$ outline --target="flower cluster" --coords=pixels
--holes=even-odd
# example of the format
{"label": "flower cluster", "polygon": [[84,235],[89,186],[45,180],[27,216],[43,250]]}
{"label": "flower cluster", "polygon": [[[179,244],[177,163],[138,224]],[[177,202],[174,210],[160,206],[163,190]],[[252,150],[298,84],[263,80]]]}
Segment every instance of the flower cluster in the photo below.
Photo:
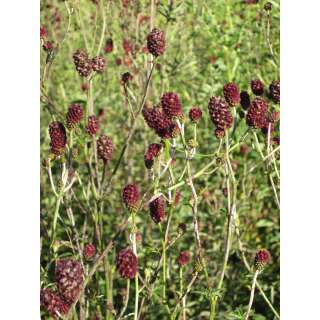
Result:
{"label": "flower cluster", "polygon": [[179,97],[176,93],[172,92],[167,92],[166,94],[165,92],[161,98],[161,105],[164,112],[171,120],[174,116],[175,117],[181,118],[183,115],[182,106]]}
{"label": "flower cluster", "polygon": [[87,243],[89,244],[86,244],[83,250],[83,255],[85,258],[85,259],[89,260],[93,258],[94,257],[96,253],[96,249],[94,245],[91,243]]}
{"label": "flower cluster", "polygon": [[144,156],[144,162],[147,169],[151,169],[153,165],[154,161],[154,158],[158,157],[162,149],[162,145],[160,144],[153,143],[149,145],[147,150]]}
{"label": "flower cluster", "polygon": [[138,186],[134,184],[129,184],[125,186],[122,192],[122,196],[124,204],[125,204],[129,211],[137,211],[139,199],[140,199],[140,195]]}
{"label": "flower cluster", "polygon": [[91,73],[93,71],[97,72],[98,73],[102,73],[105,69],[106,63],[104,58],[100,56],[97,56],[91,59],[89,57],[87,53],[83,50],[77,50],[73,55],[73,59],[76,69],[80,76],[84,77],[88,77]]}
{"label": "flower cluster", "polygon": [[153,221],[157,224],[163,221],[163,220],[165,216],[165,209],[166,203],[165,199],[161,196],[160,196],[149,203],[150,214]]}
{"label": "flower cluster", "polygon": [[88,122],[86,128],[87,133],[91,135],[96,135],[100,127],[99,123],[99,119],[94,115],[92,115],[88,117]]}
{"label": "flower cluster", "polygon": [[53,121],[49,126],[49,133],[51,141],[50,143],[51,151],[54,154],[58,156],[62,154],[64,151],[67,141],[66,131],[64,126],[61,122],[57,121]]}
{"label": "flower cluster", "polygon": [[271,255],[268,250],[264,249],[262,249],[258,251],[255,256],[254,263],[256,270],[261,271],[262,271],[267,264],[271,261]]}
{"label": "flower cluster", "polygon": [[138,265],[137,257],[136,256],[130,248],[126,249],[122,249],[117,255],[116,260],[116,268],[122,278],[133,279],[137,273]]}
{"label": "flower cluster", "polygon": [[54,293],[49,289],[41,289],[40,294],[40,303],[43,308],[54,318],[52,319],[58,319],[59,315],[66,315],[70,309],[70,305],[64,301],[65,300],[58,295]]}
{"label": "flower cluster", "polygon": [[240,93],[238,88],[236,84],[234,83],[228,83],[224,85],[223,90],[224,96],[226,100],[229,105],[234,107],[235,106],[240,103]]}
{"label": "flower cluster", "polygon": [[192,107],[189,111],[189,117],[190,121],[194,123],[198,123],[200,120],[202,116],[202,112],[200,108],[196,107]]}
{"label": "flower cluster", "polygon": [[147,46],[148,50],[153,56],[157,57],[161,55],[165,52],[166,43],[165,40],[165,36],[164,32],[156,28],[154,28],[149,34],[147,37]]}
{"label": "flower cluster", "polygon": [[103,160],[104,163],[106,163],[111,160],[113,154],[114,148],[114,146],[112,140],[107,136],[103,134],[102,134],[97,141],[97,149],[98,157]]}
{"label": "flower cluster", "polygon": [[55,272],[55,277],[58,288],[60,294],[67,303],[72,304],[76,299],[81,289],[83,282],[83,270],[80,263],[78,261],[71,259],[62,259],[57,261]]}
{"label": "flower cluster", "polygon": [[66,118],[67,126],[68,128],[72,128],[78,124],[81,120],[83,118],[84,112],[82,107],[78,104],[73,104],[69,106],[69,107]]}
{"label": "flower cluster", "polygon": [[232,126],[233,120],[233,118],[231,114],[230,109],[228,105],[224,99],[220,97],[211,97],[208,106],[209,113],[212,121],[216,127],[215,135],[219,138],[223,137],[226,129],[228,129]]}

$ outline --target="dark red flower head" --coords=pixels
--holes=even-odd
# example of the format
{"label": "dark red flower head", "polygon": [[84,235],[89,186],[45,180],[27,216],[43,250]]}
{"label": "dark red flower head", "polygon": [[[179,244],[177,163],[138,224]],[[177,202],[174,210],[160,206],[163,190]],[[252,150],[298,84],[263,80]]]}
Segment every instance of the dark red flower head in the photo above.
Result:
{"label": "dark red flower head", "polygon": [[187,228],[186,224],[184,223],[179,223],[178,228],[178,233],[180,234],[184,234],[186,232]]}
{"label": "dark red flower head", "polygon": [[95,135],[98,132],[99,128],[100,127],[98,118],[94,115],[92,115],[88,117],[88,122],[86,128],[87,133],[91,135]]}
{"label": "dark red flower head", "polygon": [[130,55],[128,54],[132,52],[132,46],[131,42],[127,39],[123,39],[123,48],[125,52],[125,55]]}
{"label": "dark red flower head", "polygon": [[157,224],[163,221],[163,220],[165,216],[165,208],[166,204],[165,199],[161,196],[160,196],[149,203],[150,214],[153,221]]}
{"label": "dark red flower head", "polygon": [[55,272],[55,277],[58,288],[60,294],[64,299],[67,303],[72,304],[76,299],[81,289],[83,282],[83,270],[81,265],[78,261],[71,259],[62,259],[57,261]]}
{"label": "dark red flower head", "polygon": [[49,133],[51,141],[50,143],[51,151],[54,154],[58,156],[62,154],[64,152],[67,141],[66,131],[64,126],[61,122],[55,121],[49,125]]}
{"label": "dark red flower head", "polygon": [[98,157],[103,160],[104,163],[106,163],[112,159],[112,157],[114,150],[114,146],[111,139],[107,136],[103,134],[102,134],[97,141],[97,149]]}
{"label": "dark red flower head", "polygon": [[43,45],[44,52],[45,50],[47,53],[53,51],[54,47],[53,43],[50,41],[46,41]]}
{"label": "dark red flower head", "polygon": [[218,139],[222,139],[225,135],[225,130],[217,129],[215,129],[214,133],[216,138]]}
{"label": "dark red flower head", "polygon": [[147,47],[149,51],[153,56],[157,57],[161,55],[165,52],[166,43],[165,39],[165,35],[164,32],[156,28],[154,28],[149,34],[147,37]]}
{"label": "dark red flower head", "polygon": [[138,207],[138,203],[140,198],[140,194],[138,186],[134,184],[128,184],[123,188],[122,195],[123,201],[129,211],[137,211]]}
{"label": "dark red flower head", "polygon": [[267,12],[272,10],[272,3],[271,2],[267,2],[264,7],[264,8]]}
{"label": "dark red flower head", "polygon": [[45,27],[44,26],[40,26],[40,38],[42,39],[46,38],[47,34],[47,31]]}
{"label": "dark red flower head", "polygon": [[104,49],[105,53],[111,53],[113,50],[113,42],[112,38],[110,38],[106,40],[106,43]]}
{"label": "dark red flower head", "polygon": [[134,254],[132,250],[128,248],[129,249],[122,249],[118,254],[116,258],[116,268],[122,278],[133,279],[137,273],[138,263],[136,255]]}
{"label": "dark red flower head", "polygon": [[251,102],[250,100],[250,96],[247,91],[242,91],[240,94],[240,103],[243,109],[246,110],[250,107]]}
{"label": "dark red flower head", "polygon": [[188,251],[181,251],[178,258],[178,262],[180,266],[184,266],[188,264],[190,260],[190,255]]}
{"label": "dark red flower head", "polygon": [[128,84],[133,78],[133,77],[130,72],[124,72],[126,73],[122,74],[121,79],[121,84],[124,85]]}
{"label": "dark red flower head", "polygon": [[280,101],[280,81],[276,81],[276,80],[272,82],[269,87],[269,95],[272,100],[276,103],[279,103]]}
{"label": "dark red flower head", "polygon": [[166,94],[165,92],[161,98],[161,105],[165,113],[169,118],[178,117],[182,117],[183,115],[182,106],[179,97],[176,93],[171,92],[167,92]]}
{"label": "dark red flower head", "polygon": [[150,128],[154,129],[154,130],[158,136],[164,139],[167,139],[175,137],[179,132],[179,129],[176,123],[171,120],[162,110],[162,109],[158,107],[154,107],[152,108],[144,108],[143,112],[143,116],[145,120]]}
{"label": "dark red flower head", "polygon": [[248,126],[255,128],[263,128],[266,126],[268,114],[268,105],[266,101],[263,98],[257,97],[252,102],[247,114],[246,119]]}
{"label": "dark red flower head", "polygon": [[189,111],[189,117],[190,121],[195,122],[193,123],[198,123],[200,120],[202,116],[202,112],[200,108],[196,107],[192,107]]}
{"label": "dark red flower head", "polygon": [[154,143],[152,144],[150,144],[144,156],[144,160],[146,168],[151,169],[153,165],[154,161],[154,158],[158,157],[161,151],[163,145]]}
{"label": "dark red flower head", "polygon": [[94,245],[91,243],[87,243],[89,244],[86,244],[83,251],[83,255],[85,258],[85,259],[89,260],[93,258],[94,257],[96,253],[96,249]]}
{"label": "dark red flower head", "polygon": [[73,58],[76,69],[80,76],[84,77],[88,77],[91,74],[92,70],[92,61],[93,60],[89,59],[88,55],[85,51],[81,50],[77,50],[73,55]]}
{"label": "dark red flower head", "polygon": [[220,97],[212,97],[209,102],[208,107],[212,122],[213,122],[219,132],[219,136],[222,135],[222,131],[224,131],[232,126],[233,120],[229,107],[225,100]]}
{"label": "dark red flower head", "polygon": [[100,56],[96,56],[91,60],[92,62],[92,69],[98,73],[103,73],[105,69],[106,65],[106,61],[105,61],[104,57]]}
{"label": "dark red flower head", "polygon": [[265,266],[271,261],[271,255],[268,250],[264,249],[262,249],[258,251],[255,256],[254,262],[256,270],[262,271]]}
{"label": "dark red flower head", "polygon": [[240,101],[240,93],[238,88],[236,84],[234,83],[229,83],[224,85],[223,90],[224,96],[227,102],[230,106],[236,106]]}
{"label": "dark red flower head", "polygon": [[264,86],[261,80],[257,79],[255,79],[251,81],[251,89],[254,94],[259,96],[263,94],[264,92]]}
{"label": "dark red flower head", "polygon": [[84,113],[83,109],[80,104],[78,104],[76,103],[69,106],[69,107],[66,118],[67,126],[68,128],[72,128],[78,124],[81,120],[83,117]]}
{"label": "dark red flower head", "polygon": [[41,306],[54,318],[52,319],[57,319],[59,318],[58,314],[65,315],[66,315],[70,309],[70,305],[64,301],[64,299],[59,296],[55,294],[49,289],[41,289],[40,294],[40,300]]}

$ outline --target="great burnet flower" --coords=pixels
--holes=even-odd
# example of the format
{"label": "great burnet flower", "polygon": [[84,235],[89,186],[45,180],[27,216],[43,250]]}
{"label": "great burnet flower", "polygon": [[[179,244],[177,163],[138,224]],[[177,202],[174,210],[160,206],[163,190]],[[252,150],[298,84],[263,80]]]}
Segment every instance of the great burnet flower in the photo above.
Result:
{"label": "great burnet flower", "polygon": [[106,135],[102,134],[97,141],[97,153],[99,158],[102,159],[104,163],[106,163],[112,159],[113,152],[114,150],[114,146],[112,140]]}
{"label": "great burnet flower", "polygon": [[84,113],[83,109],[80,104],[75,103],[75,104],[70,105],[67,113],[66,120],[67,126],[68,128],[72,128],[78,124],[81,120],[83,117]]}
{"label": "great burnet flower", "polygon": [[91,61],[92,69],[98,73],[103,73],[105,69],[106,65],[106,61],[105,60],[102,56],[95,56]]}
{"label": "great burnet flower", "polygon": [[154,163],[154,159],[159,156],[160,153],[162,149],[162,145],[160,144],[153,143],[149,145],[147,150],[144,156],[144,161],[146,168],[151,169]]}
{"label": "great burnet flower", "polygon": [[262,271],[267,264],[271,261],[271,256],[270,252],[266,249],[262,249],[258,251],[255,256],[254,263],[256,270],[261,271]]}
{"label": "great burnet flower", "polygon": [[126,248],[128,249],[123,249],[117,254],[116,261],[116,268],[119,273],[121,277],[125,278],[132,279],[134,278],[137,272],[138,265],[138,261],[136,256],[130,248]]}
{"label": "great burnet flower", "polygon": [[250,106],[251,102],[250,100],[250,96],[247,91],[242,91],[240,94],[240,104],[244,110],[247,110]]}
{"label": "great burnet flower", "polygon": [[172,92],[167,92],[162,95],[161,100],[161,105],[164,112],[169,118],[178,117],[182,117],[183,115],[182,106],[179,97],[176,93]]}
{"label": "great burnet flower", "polygon": [[148,50],[153,56],[157,57],[161,55],[165,52],[166,43],[165,39],[165,35],[164,32],[156,28],[155,28],[148,34],[147,39],[147,46]]}
{"label": "great burnet flower", "polygon": [[91,74],[92,70],[92,60],[89,58],[87,53],[83,50],[78,50],[73,54],[73,58],[76,69],[80,76],[84,77],[88,77]]}
{"label": "great burnet flower", "polygon": [[162,195],[158,197],[149,203],[150,214],[153,221],[157,224],[163,221],[163,220],[165,216],[165,212],[166,202]]}
{"label": "great burnet flower", "polygon": [[138,208],[138,203],[140,198],[140,194],[139,190],[138,185],[130,183],[132,184],[127,184],[123,189],[122,194],[122,198],[125,205],[128,209],[130,211],[136,211]]}
{"label": "great burnet flower", "polygon": [[73,259],[61,259],[57,261],[55,272],[55,277],[58,288],[60,294],[64,299],[67,303],[72,304],[76,299],[82,287],[83,281],[83,270],[81,264],[77,261]]}
{"label": "great burnet flower", "polygon": [[215,131],[216,136],[220,136],[218,137],[224,136],[224,131],[232,126],[233,120],[233,118],[231,114],[230,109],[228,105],[224,99],[220,97],[211,97],[208,106],[209,113],[212,121],[216,127],[216,133]]}
{"label": "great burnet flower", "polygon": [[263,94],[264,92],[264,86],[262,81],[258,79],[253,79],[251,82],[251,89],[254,94],[259,96]]}
{"label": "great burnet flower", "polygon": [[54,293],[49,289],[41,289],[40,294],[40,303],[43,308],[54,318],[52,319],[58,319],[59,315],[65,315],[69,312],[70,306],[63,298],[58,295]]}
{"label": "great burnet flower", "polygon": [[92,115],[88,117],[88,122],[86,128],[87,133],[91,135],[95,135],[98,131],[100,127],[99,120],[95,115]]}
{"label": "great burnet flower", "polygon": [[189,111],[189,118],[191,122],[198,123],[200,120],[202,116],[202,112],[200,108],[198,107],[192,107]]}
{"label": "great burnet flower", "polygon": [[51,151],[54,154],[59,156],[60,155],[64,152],[67,141],[66,131],[64,126],[61,122],[57,121],[53,121],[49,126],[49,133],[51,141],[50,143]]}
{"label": "great burnet flower", "polygon": [[151,128],[155,131],[158,136],[164,139],[167,139],[175,137],[179,132],[179,129],[176,123],[167,116],[160,107],[155,107],[149,108],[145,107],[142,113],[145,120],[150,128]]}
{"label": "great burnet flower", "polygon": [[249,126],[253,128],[263,128],[267,126],[268,116],[268,105],[266,101],[262,98],[258,97],[253,100],[247,113],[246,119],[248,126]]}
{"label": "great burnet flower", "polygon": [[95,255],[96,254],[96,250],[95,246],[91,243],[87,243],[89,244],[86,244],[83,250],[83,256],[88,260],[92,259]]}
{"label": "great burnet flower", "polygon": [[180,266],[184,266],[188,264],[190,260],[190,255],[188,251],[181,251],[178,258],[178,262]]}
{"label": "great burnet flower", "polygon": [[277,81],[275,80],[270,84],[269,89],[269,95],[272,100],[276,103],[279,103],[280,101],[280,81]]}
{"label": "great burnet flower", "polygon": [[224,85],[223,90],[224,96],[227,102],[230,106],[236,106],[240,101],[240,93],[238,88],[236,84],[234,83],[228,83]]}

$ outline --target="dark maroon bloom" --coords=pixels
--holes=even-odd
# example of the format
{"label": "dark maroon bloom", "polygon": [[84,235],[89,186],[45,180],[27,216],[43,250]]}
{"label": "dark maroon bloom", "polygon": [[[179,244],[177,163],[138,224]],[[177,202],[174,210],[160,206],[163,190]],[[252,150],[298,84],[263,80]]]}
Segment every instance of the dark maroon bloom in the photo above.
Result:
{"label": "dark maroon bloom", "polygon": [[89,89],[89,83],[85,82],[81,84],[81,90],[85,92],[86,91]]}
{"label": "dark maroon bloom", "polygon": [[189,116],[190,120],[191,121],[195,123],[198,123],[200,120],[202,116],[202,112],[200,108],[196,107],[192,107],[189,112]]}
{"label": "dark maroon bloom", "polygon": [[264,249],[261,249],[256,253],[254,261],[255,267],[257,270],[262,271],[265,266],[271,261],[271,256],[268,250]]}
{"label": "dark maroon bloom", "polygon": [[246,118],[248,126],[255,128],[262,128],[266,126],[267,120],[268,105],[266,101],[263,99],[259,97],[258,97],[253,100],[253,101],[249,109],[248,110],[247,116]]}
{"label": "dark maroon bloom", "polygon": [[106,43],[104,49],[105,53],[111,53],[113,50],[113,42],[112,38],[110,38],[106,40]]}
{"label": "dark maroon bloom", "polygon": [[123,201],[126,206],[130,212],[132,211],[136,212],[138,208],[138,203],[140,198],[140,194],[138,186],[134,184],[129,184],[125,186],[122,192],[122,195]]}
{"label": "dark maroon bloom", "polygon": [[47,37],[47,31],[45,27],[44,26],[40,26],[40,38],[43,39]]}
{"label": "dark maroon bloom", "polygon": [[165,36],[164,32],[156,28],[154,28],[149,34],[147,37],[147,47],[149,51],[153,56],[157,57],[163,54],[165,50],[166,45]]}
{"label": "dark maroon bloom", "polygon": [[85,258],[85,259],[89,260],[93,258],[94,257],[96,253],[96,249],[94,245],[91,243],[87,243],[89,244],[86,244],[83,250],[83,255]]}
{"label": "dark maroon bloom", "polygon": [[137,273],[138,263],[136,255],[134,254],[132,250],[128,248],[129,249],[122,249],[118,254],[116,258],[116,268],[122,278],[133,279]]}
{"label": "dark maroon bloom", "polygon": [[68,128],[72,128],[75,126],[82,120],[84,112],[83,109],[80,104],[73,104],[69,106],[69,107],[66,118],[67,126]]}
{"label": "dark maroon bloom", "polygon": [[150,214],[153,221],[157,224],[163,221],[163,220],[165,216],[165,208],[166,204],[165,199],[161,196],[160,196],[149,203]]}
{"label": "dark maroon bloom", "polygon": [[68,313],[70,306],[60,297],[54,293],[49,289],[41,289],[40,294],[40,301],[41,305],[54,319],[58,319],[59,315],[59,314],[64,315]]}
{"label": "dark maroon bloom", "polygon": [[280,81],[276,81],[276,80],[272,82],[269,87],[269,95],[272,100],[276,103],[279,103],[280,101]]}
{"label": "dark maroon bloom", "polygon": [[131,42],[127,39],[124,39],[123,42],[123,48],[125,52],[125,55],[129,55],[132,51],[132,46]]}
{"label": "dark maroon bloom", "polygon": [[248,145],[244,144],[240,146],[240,153],[243,155],[247,155],[249,153],[249,149]]}
{"label": "dark maroon bloom", "polygon": [[133,78],[133,76],[129,73],[131,72],[124,72],[126,73],[122,74],[121,79],[121,84],[124,85],[128,84]]}
{"label": "dark maroon bloom", "polygon": [[160,153],[163,145],[154,143],[152,144],[150,144],[144,156],[144,160],[146,168],[151,169],[153,165],[154,161],[154,158],[159,156]]}
{"label": "dark maroon bloom", "polygon": [[107,136],[103,134],[102,134],[97,141],[97,149],[98,157],[103,160],[104,163],[106,163],[111,160],[113,154],[114,148],[114,146],[111,139]]}
{"label": "dark maroon bloom", "polygon": [[49,133],[51,141],[50,143],[51,151],[54,154],[58,156],[62,154],[64,151],[67,142],[66,131],[64,126],[61,122],[55,121],[49,125]]}
{"label": "dark maroon bloom", "polygon": [[242,91],[240,94],[240,103],[243,109],[246,110],[250,107],[251,102],[250,100],[250,96],[247,91]]}
{"label": "dark maroon bloom", "polygon": [[267,2],[264,7],[264,8],[267,12],[272,10],[272,3],[271,2]]}
{"label": "dark maroon bloom", "polygon": [[272,140],[275,145],[280,145],[280,138],[281,137],[277,136],[272,139],[274,140]]}
{"label": "dark maroon bloom", "polygon": [[225,135],[225,130],[219,129],[215,129],[214,133],[216,138],[218,139],[222,139]]}
{"label": "dark maroon bloom", "polygon": [[226,100],[229,105],[234,107],[235,106],[240,103],[240,93],[238,88],[236,84],[234,83],[229,83],[225,85],[224,84],[223,90],[224,96]]}
{"label": "dark maroon bloom", "polygon": [[261,80],[257,79],[255,79],[251,81],[251,89],[254,94],[259,96],[263,94],[264,92],[264,86]]}
{"label": "dark maroon bloom", "polygon": [[145,120],[150,128],[154,129],[154,130],[158,136],[164,139],[167,139],[175,137],[179,132],[179,129],[176,123],[174,122],[169,118],[167,116],[162,110],[162,109],[158,107],[154,107],[152,108],[144,108],[143,112],[143,116]]}
{"label": "dark maroon bloom", "polygon": [[49,52],[53,51],[54,47],[52,42],[50,41],[46,41],[43,45],[43,49],[47,52]]}
{"label": "dark maroon bloom", "polygon": [[183,115],[182,106],[179,97],[176,93],[171,92],[167,92],[166,94],[165,92],[161,98],[161,105],[165,113],[169,118],[176,117],[180,117]]}
{"label": "dark maroon bloom", "polygon": [[174,205],[177,206],[180,202],[181,196],[181,192],[177,189],[175,194]]}
{"label": "dark maroon bloom", "polygon": [[225,130],[231,127],[233,122],[233,118],[231,114],[230,109],[228,105],[225,101],[225,100],[220,97],[211,97],[208,106],[208,108],[211,118],[212,121],[216,127],[218,131],[218,132],[214,133],[220,137]]}
{"label": "dark maroon bloom", "polygon": [[88,117],[88,122],[86,128],[87,133],[91,135],[95,135],[98,131],[100,127],[98,118],[94,115],[92,115]]}
{"label": "dark maroon bloom", "polygon": [[80,263],[78,261],[71,259],[62,259],[57,261],[55,272],[55,277],[58,288],[60,295],[64,298],[67,303],[72,304],[76,299],[81,289],[83,282],[83,270]]}
{"label": "dark maroon bloom", "polygon": [[85,51],[81,50],[77,50],[73,55],[73,58],[76,69],[80,76],[84,77],[88,77],[91,74],[92,70],[92,63],[91,59],[89,59],[88,55]]}
{"label": "dark maroon bloom", "polygon": [[91,60],[92,64],[92,69],[98,73],[103,73],[105,69],[106,65],[106,63],[105,59],[101,56],[96,56]]}
{"label": "dark maroon bloom", "polygon": [[178,262],[180,266],[184,266],[188,264],[190,260],[190,256],[189,252],[185,251],[181,251],[178,258]]}
{"label": "dark maroon bloom", "polygon": [[116,58],[115,63],[117,64],[115,65],[119,65],[118,66],[122,64],[122,62],[121,58]]}

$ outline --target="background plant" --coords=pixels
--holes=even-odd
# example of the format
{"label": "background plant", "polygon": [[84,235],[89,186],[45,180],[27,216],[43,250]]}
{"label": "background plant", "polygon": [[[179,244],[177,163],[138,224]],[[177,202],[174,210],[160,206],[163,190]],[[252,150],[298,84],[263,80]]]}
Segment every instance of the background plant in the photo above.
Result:
{"label": "background plant", "polygon": [[[279,79],[279,2],[273,1],[271,10],[264,10],[265,3],[251,4],[246,1],[83,1],[69,1],[41,1],[42,36],[41,65],[41,271],[42,287],[57,292],[55,273],[57,261],[67,257],[77,260],[83,268],[85,289],[77,289],[77,301],[66,316],[76,319],[115,319],[135,313],[136,286],[121,278],[116,270],[116,256],[119,251],[136,243],[140,292],[137,319],[168,319],[176,317],[194,319],[244,319],[250,295],[253,259],[258,248],[268,248],[273,258],[258,279],[254,302],[252,319],[272,319],[278,315],[279,303],[279,147],[271,141],[269,124],[264,135],[259,129],[248,129],[243,108],[230,108],[234,123],[222,139],[216,138],[208,109],[209,98],[223,95],[223,86],[232,81],[242,90],[248,91],[253,99],[250,86],[251,79],[261,79],[268,94],[271,82]],[[180,128],[180,134],[164,143],[148,126],[141,113],[143,106],[158,105],[164,92],[176,92],[180,99],[185,120],[173,120]],[[65,148],[58,157],[52,157],[48,127],[54,120],[66,125],[69,105],[79,104],[83,109],[81,120],[74,116],[75,126],[64,133],[58,132],[56,146]],[[156,58],[146,51],[147,36],[154,26],[165,32],[166,48],[164,54]],[[122,199],[122,190],[129,182],[139,186],[140,196],[136,213],[130,214]],[[160,194],[166,199],[165,215],[161,223],[155,224],[149,213],[149,201],[157,199]],[[146,152],[151,143],[162,144],[161,155],[154,156],[152,170],[145,168]],[[86,61],[102,55],[107,65],[86,75]],[[88,55],[80,65],[86,77],[79,76],[74,64],[74,54],[79,48]],[[195,105],[203,112],[197,125],[188,119],[188,112]],[[190,262],[182,267],[177,258],[184,250],[190,253]],[[97,251],[88,260],[84,252],[84,247],[93,243]],[[95,115],[100,127],[88,126],[88,117]],[[269,99],[269,111],[279,111],[279,104]],[[111,139],[112,143],[98,143],[102,133]],[[277,123],[272,138],[278,138],[279,130]],[[230,220],[230,213],[235,211],[234,219]],[[43,310],[44,319],[49,314]]]}

